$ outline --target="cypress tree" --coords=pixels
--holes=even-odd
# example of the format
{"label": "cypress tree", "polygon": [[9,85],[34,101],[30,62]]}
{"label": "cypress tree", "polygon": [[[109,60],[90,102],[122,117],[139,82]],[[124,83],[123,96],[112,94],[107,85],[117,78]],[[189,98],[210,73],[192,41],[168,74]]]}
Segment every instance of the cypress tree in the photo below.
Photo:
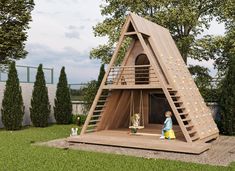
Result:
{"label": "cypress tree", "polygon": [[97,87],[98,89],[102,81],[105,74],[105,70],[104,65],[103,63],[100,67],[99,75],[98,78],[97,83]]}
{"label": "cypress tree", "polygon": [[33,90],[31,102],[30,113],[31,120],[34,126],[39,127],[46,127],[48,124],[48,120],[50,113],[50,105],[48,97],[48,89],[47,89],[43,71],[42,64],[40,64],[37,71],[36,80],[34,84],[34,88]]}
{"label": "cypress tree", "polygon": [[235,135],[235,59],[233,55],[230,59],[228,67],[228,70],[222,84],[221,91],[221,95],[219,101],[219,103],[221,111],[222,130],[221,130],[223,134],[230,135]]}
{"label": "cypress tree", "polygon": [[71,122],[72,112],[72,105],[70,96],[70,92],[68,87],[67,78],[65,71],[65,67],[62,67],[60,74],[59,81],[57,85],[56,97],[54,101],[55,102],[54,111],[54,115],[56,120],[58,124],[69,124],[70,120]]}
{"label": "cypress tree", "polygon": [[23,119],[24,111],[23,101],[22,96],[21,88],[19,84],[19,81],[16,68],[15,66],[15,62],[12,62],[10,66],[8,75],[8,79],[6,83],[4,94],[4,97],[2,103],[2,107],[1,111],[2,115],[2,121],[4,125],[7,130],[18,130],[21,128]]}

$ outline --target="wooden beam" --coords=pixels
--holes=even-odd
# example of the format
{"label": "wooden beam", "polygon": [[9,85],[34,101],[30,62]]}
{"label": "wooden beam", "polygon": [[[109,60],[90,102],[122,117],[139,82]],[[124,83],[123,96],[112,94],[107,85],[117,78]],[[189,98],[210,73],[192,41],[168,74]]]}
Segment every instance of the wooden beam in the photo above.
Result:
{"label": "wooden beam", "polygon": [[122,42],[123,44],[124,36],[125,36],[124,33],[126,32],[131,21],[131,20],[130,16],[128,16],[126,21],[123,27],[122,28],[120,37],[118,43],[111,59],[110,63],[106,72],[99,88],[95,98],[90,109],[86,120],[80,134],[82,135],[84,134],[86,130],[94,110],[101,94],[102,94],[103,86],[104,86],[109,73],[111,68],[115,61],[117,57],[119,49],[120,49]]}

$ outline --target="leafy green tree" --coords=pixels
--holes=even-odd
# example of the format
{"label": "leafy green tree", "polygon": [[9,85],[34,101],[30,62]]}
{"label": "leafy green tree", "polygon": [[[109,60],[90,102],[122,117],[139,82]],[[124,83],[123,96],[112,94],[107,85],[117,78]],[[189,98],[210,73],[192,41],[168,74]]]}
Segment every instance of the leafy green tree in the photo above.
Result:
{"label": "leafy green tree", "polygon": [[[197,41],[196,37],[202,33],[205,28],[209,28],[209,23],[212,19],[214,12],[222,2],[219,0],[210,1],[212,0],[196,0],[184,1],[186,0],[178,1],[167,0],[161,1],[150,0],[148,1],[141,1],[139,0],[134,3],[130,0],[123,1],[121,0],[105,0],[106,3],[101,6],[101,14],[106,17],[103,22],[98,23],[94,28],[94,34],[101,37],[106,36],[108,37],[108,41],[105,45],[100,45],[96,48],[92,50],[90,54],[91,58],[98,58],[102,60],[102,62],[107,63],[109,62],[115,43],[117,42],[120,35],[120,30],[124,22],[124,20],[129,11],[133,12],[152,21],[165,27],[169,29],[173,37],[176,42],[185,62],[187,63],[187,57],[198,59],[198,54],[193,53],[194,51],[192,44]],[[199,56],[203,59],[208,59],[201,56]],[[126,48],[125,46],[122,48]]]}
{"label": "leafy green tree", "polygon": [[31,20],[31,11],[33,10],[34,6],[34,1],[32,0],[19,0],[15,1],[11,0],[1,0],[0,3],[0,62],[1,64],[5,64],[16,59],[24,58],[25,57],[27,53],[25,49],[25,43],[24,43],[27,39],[27,33],[26,31],[29,27],[29,23]]}
{"label": "leafy green tree", "polygon": [[58,124],[69,124],[70,120],[71,122],[72,112],[72,105],[71,101],[69,88],[68,86],[67,77],[65,71],[65,67],[62,67],[60,74],[59,81],[57,85],[56,97],[54,101],[55,102],[54,111],[54,115],[56,120]]}
{"label": "leafy green tree", "polygon": [[97,90],[99,88],[105,74],[105,70],[104,65],[103,63],[100,68],[99,74],[97,82]]}
{"label": "leafy green tree", "polygon": [[2,107],[1,111],[2,115],[2,121],[4,125],[7,130],[18,130],[21,128],[23,119],[24,111],[23,101],[22,96],[21,88],[20,86],[16,68],[15,66],[15,62],[12,62],[10,66],[8,75],[8,79],[6,83],[6,87],[4,91],[4,97],[2,103]]}
{"label": "leafy green tree", "polygon": [[222,128],[221,130],[223,134],[230,135],[235,135],[235,55],[229,58],[228,67],[225,78],[223,79],[222,83],[220,101],[219,99],[219,103],[221,110],[221,118]]}
{"label": "leafy green tree", "polygon": [[88,112],[92,104],[97,92],[97,81],[95,80],[91,80],[93,81],[88,82],[87,86],[83,88],[83,90],[84,94],[83,99],[86,103],[84,108],[86,113],[87,112]]}
{"label": "leafy green tree", "polygon": [[42,64],[40,64],[37,71],[36,79],[33,90],[31,102],[30,113],[31,120],[34,126],[39,127],[46,127],[48,124],[48,120],[50,113],[50,105],[48,95],[48,89],[47,89],[43,71]]}

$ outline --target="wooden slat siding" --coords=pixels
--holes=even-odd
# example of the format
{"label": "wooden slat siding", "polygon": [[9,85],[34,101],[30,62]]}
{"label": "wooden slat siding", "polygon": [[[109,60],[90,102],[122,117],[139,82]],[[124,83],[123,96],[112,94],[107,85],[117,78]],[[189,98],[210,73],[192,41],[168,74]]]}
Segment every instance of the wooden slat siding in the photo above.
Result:
{"label": "wooden slat siding", "polygon": [[110,69],[114,63],[117,57],[118,53],[119,50],[124,39],[124,33],[126,32],[130,22],[130,16],[128,16],[126,22],[125,22],[123,27],[122,28],[119,40],[115,50],[111,59],[110,63],[106,72],[99,88],[92,105],[90,109],[89,113],[82,129],[80,134],[83,135],[85,133],[85,129],[86,130],[94,110],[101,94],[103,90],[103,86],[105,85],[106,80],[108,76],[108,74],[110,71]]}
{"label": "wooden slat siding", "polygon": [[113,109],[115,109],[116,105],[114,102],[118,101],[118,98],[119,100],[121,93],[120,95],[121,90],[112,90],[112,95],[108,97],[108,101],[107,106],[108,106],[104,112],[101,119],[100,123],[97,127],[97,131],[105,129],[108,129],[109,128],[109,124],[110,124],[109,120],[112,120],[113,115],[110,115],[110,113],[113,113]]}
{"label": "wooden slat siding", "polygon": [[[166,85],[164,85],[162,75],[159,74],[157,69],[154,67],[156,73],[159,80],[164,93],[165,94],[168,101],[172,109],[179,124],[181,128],[187,142],[192,142],[192,141],[185,127],[184,126],[183,122],[182,122],[177,110],[175,107],[175,105],[169,93]],[[150,51],[145,42],[141,34],[142,33],[138,33],[137,35],[144,49],[144,50],[148,57],[150,61],[150,65],[151,64],[154,66],[158,66],[156,61],[155,61],[151,51]],[[149,39],[151,39],[150,37]]]}
{"label": "wooden slat siding", "polygon": [[[115,118],[114,123],[116,123],[112,125],[115,126],[112,128],[119,128],[122,122],[123,123],[125,124],[130,122],[128,122],[130,118],[129,114],[130,106],[130,91],[126,90],[122,90],[123,92],[122,97],[121,95],[120,101],[117,107],[118,110],[115,111],[116,120]],[[124,106],[121,108],[119,108],[119,106]],[[125,118],[125,116],[129,116],[127,117],[128,119]]]}

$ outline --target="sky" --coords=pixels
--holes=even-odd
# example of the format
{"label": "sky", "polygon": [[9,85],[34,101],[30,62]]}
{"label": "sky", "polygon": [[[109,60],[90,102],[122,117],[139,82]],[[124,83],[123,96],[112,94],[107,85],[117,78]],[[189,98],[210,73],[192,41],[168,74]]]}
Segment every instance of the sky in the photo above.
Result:
{"label": "sky", "polygon": [[[100,44],[106,43],[107,39],[105,38],[95,37],[91,28],[104,19],[100,13],[100,5],[102,4],[102,0],[65,0],[61,1],[55,0],[35,0],[35,7],[32,13],[32,18],[33,20],[30,24],[30,28],[28,31],[28,39],[26,43],[26,48],[28,52],[28,56],[24,59],[17,61],[18,65],[38,66],[41,62],[45,68],[54,68],[55,82],[57,82],[59,73],[62,66],[65,66],[69,84],[86,82],[97,78],[100,65],[100,60],[91,60],[89,57],[89,53],[91,49],[96,47]],[[213,21],[210,30],[206,30],[205,33],[220,35],[224,33],[224,26]],[[212,76],[215,72],[213,69],[213,61],[206,62],[204,61],[199,63],[201,65],[208,67],[212,72]],[[189,64],[198,64],[197,61],[189,60]]]}

